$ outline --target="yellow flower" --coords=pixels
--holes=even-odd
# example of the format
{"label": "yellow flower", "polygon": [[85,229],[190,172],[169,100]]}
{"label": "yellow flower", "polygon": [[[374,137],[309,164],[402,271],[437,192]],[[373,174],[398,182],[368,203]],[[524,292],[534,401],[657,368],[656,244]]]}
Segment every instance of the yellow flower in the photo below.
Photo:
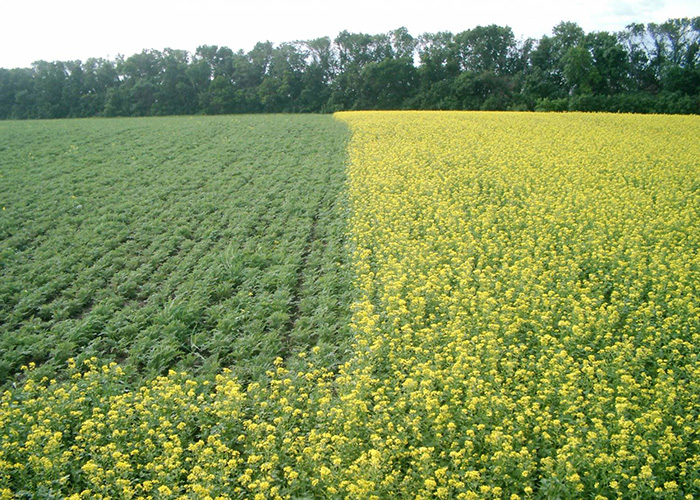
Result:
{"label": "yellow flower", "polygon": [[166,485],[162,485],[157,489],[160,494],[164,496],[168,496],[172,494],[172,490],[167,486]]}

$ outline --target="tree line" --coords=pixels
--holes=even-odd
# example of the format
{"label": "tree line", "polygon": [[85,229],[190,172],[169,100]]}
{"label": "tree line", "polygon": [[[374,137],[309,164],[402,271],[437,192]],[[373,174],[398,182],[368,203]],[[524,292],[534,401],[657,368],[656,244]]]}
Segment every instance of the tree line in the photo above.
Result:
{"label": "tree line", "polygon": [[632,24],[619,32],[585,32],[576,22],[562,22],[540,39],[517,39],[511,28],[496,25],[480,26],[455,34],[448,32],[428,33],[415,37],[403,28],[375,35],[342,31],[334,40],[328,37],[280,44],[261,42],[248,52],[210,45],[199,46],[193,54],[181,49],[146,50],[128,57],[119,56],[114,60],[94,57],[85,61],[37,61],[29,68],[0,69],[0,119],[250,113],[314,113],[358,109],[424,109],[586,111],[677,113],[700,113],[700,17],[671,19],[663,23]]}

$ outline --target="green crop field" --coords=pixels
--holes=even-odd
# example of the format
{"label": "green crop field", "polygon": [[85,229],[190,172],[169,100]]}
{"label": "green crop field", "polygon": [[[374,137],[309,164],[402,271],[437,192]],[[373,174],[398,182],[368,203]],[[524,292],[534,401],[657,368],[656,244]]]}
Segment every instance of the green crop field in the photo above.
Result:
{"label": "green crop field", "polygon": [[0,346],[0,386],[15,380],[23,365],[36,363],[38,375],[57,376],[70,357],[79,362],[93,356],[104,362],[117,361],[136,379],[164,373],[173,368],[212,374],[225,365],[242,377],[260,377],[277,356],[285,357],[318,344],[330,365],[342,359],[348,333],[350,278],[345,263],[343,200],[345,146],[348,136],[345,127],[330,117],[258,116],[254,117],[92,120],[0,123]]}

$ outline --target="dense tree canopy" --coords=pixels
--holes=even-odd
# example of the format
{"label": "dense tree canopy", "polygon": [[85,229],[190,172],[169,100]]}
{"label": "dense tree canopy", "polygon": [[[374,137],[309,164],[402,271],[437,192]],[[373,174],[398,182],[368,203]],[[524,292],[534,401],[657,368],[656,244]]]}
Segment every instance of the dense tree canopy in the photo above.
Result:
{"label": "dense tree canopy", "polygon": [[262,41],[247,53],[216,46],[200,46],[193,55],[183,50],[146,50],[126,58],[55,62],[37,61],[30,68],[0,69],[0,119],[280,112],[330,112],[342,109],[427,109],[566,110],[677,113],[700,113],[700,18],[671,19],[661,24],[632,24],[619,33],[599,32],[586,33],[576,23],[562,22],[540,39],[517,39],[511,28],[494,25],[477,27],[455,34],[448,32],[428,33],[415,37],[404,28],[376,35],[343,31],[333,40],[327,37],[278,45]]}

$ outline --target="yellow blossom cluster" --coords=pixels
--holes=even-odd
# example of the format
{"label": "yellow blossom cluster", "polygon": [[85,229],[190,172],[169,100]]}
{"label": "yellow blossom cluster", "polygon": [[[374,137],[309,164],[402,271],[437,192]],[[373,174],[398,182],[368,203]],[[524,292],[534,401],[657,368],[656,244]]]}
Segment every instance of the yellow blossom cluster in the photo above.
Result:
{"label": "yellow blossom cluster", "polygon": [[348,184],[352,211],[349,226],[359,298],[354,306],[353,326],[356,336],[350,360],[335,369],[319,365],[319,352],[302,353],[293,371],[279,358],[265,381],[243,385],[226,371],[209,382],[173,372],[134,390],[126,386],[121,368],[91,360],[81,366],[69,364],[70,381],[35,380],[29,368],[24,386],[0,396],[0,498],[28,497],[182,499],[498,499],[563,498],[628,499],[660,498],[689,500],[700,496],[700,137],[698,117],[442,112],[363,112],[337,114],[352,130]]}

